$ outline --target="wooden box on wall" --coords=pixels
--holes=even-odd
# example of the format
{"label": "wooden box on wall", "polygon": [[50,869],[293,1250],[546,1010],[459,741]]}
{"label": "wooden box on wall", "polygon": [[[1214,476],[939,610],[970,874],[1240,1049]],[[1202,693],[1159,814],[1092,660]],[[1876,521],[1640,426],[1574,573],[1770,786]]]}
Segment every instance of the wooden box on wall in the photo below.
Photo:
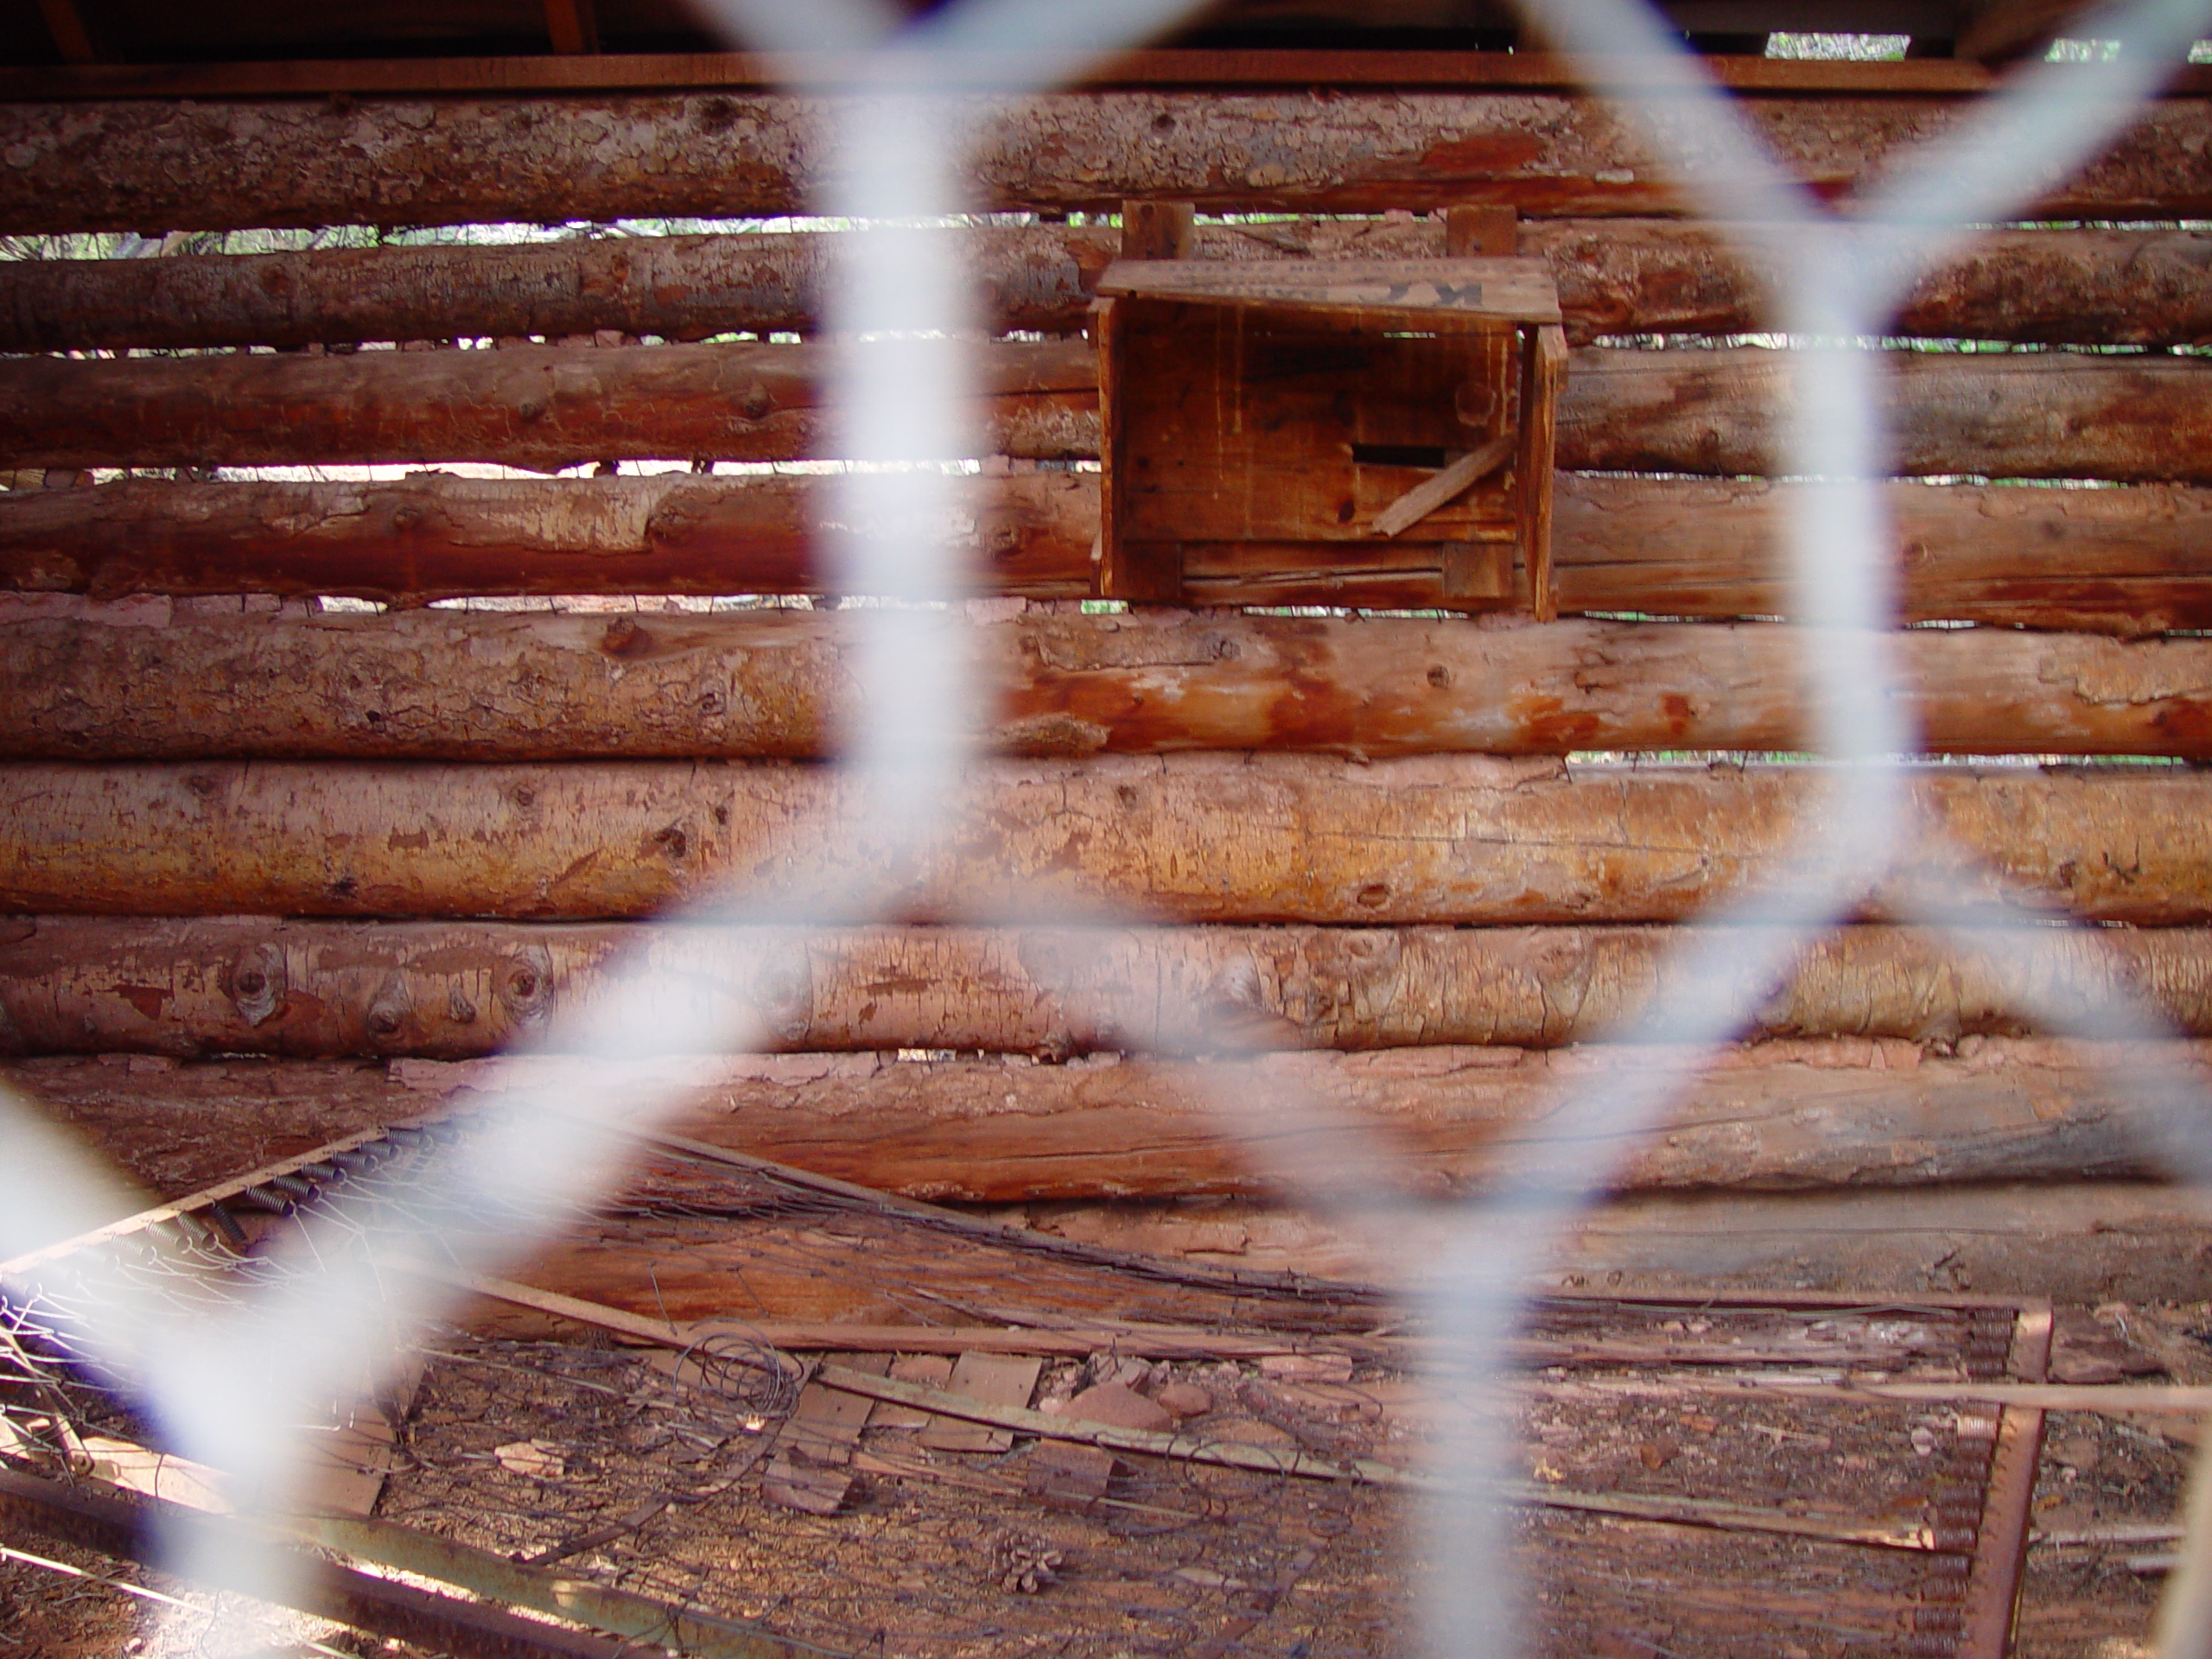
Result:
{"label": "wooden box on wall", "polygon": [[1522,607],[1546,620],[1554,613],[1549,553],[1554,418],[1567,355],[1554,283],[1544,263],[1509,257],[1415,260],[1120,261],[1104,273],[1093,316],[1101,369],[1104,479],[1099,588],[1102,596],[1149,602],[1203,601],[1215,593],[1262,603],[1270,582],[1308,591],[1332,575],[1433,574],[1436,607],[1471,611]]}

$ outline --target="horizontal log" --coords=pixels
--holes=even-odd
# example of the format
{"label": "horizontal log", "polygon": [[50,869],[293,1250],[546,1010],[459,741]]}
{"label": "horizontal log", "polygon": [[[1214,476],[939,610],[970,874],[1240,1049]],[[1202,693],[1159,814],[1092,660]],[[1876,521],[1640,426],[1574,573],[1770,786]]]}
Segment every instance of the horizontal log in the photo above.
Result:
{"label": "horizontal log", "polygon": [[[853,60],[739,52],[694,52],[519,57],[423,57],[73,64],[0,71],[0,99],[260,98],[346,93],[565,92],[721,87],[756,89],[851,79]],[[1581,83],[1572,60],[1538,49],[1491,52],[1362,48],[1352,49],[1209,47],[1141,49],[1104,60],[1081,84],[1097,86],[1354,86],[1573,89]],[[1998,77],[1986,64],[1949,60],[1861,61],[1720,55],[1704,59],[1704,71],[1719,85],[1734,90],[1830,92],[1975,93],[1990,90]],[[1033,73],[1035,60],[995,53],[967,54],[978,85],[1008,73]],[[2212,88],[2212,75],[2184,67],[2168,84],[2171,93],[2202,96]]]}
{"label": "horizontal log", "polygon": [[[1886,494],[1899,549],[1897,577],[1901,615],[1909,621],[1957,620],[2035,628],[2077,628],[2126,634],[2212,626],[2212,594],[2199,584],[2212,567],[2212,492],[2152,486],[2110,489],[1892,485]],[[1754,481],[1561,479],[1554,524],[1554,572],[1563,611],[1628,612],[1682,617],[1785,614],[1795,605],[1780,548],[1790,487]]]}
{"label": "horizontal log", "polygon": [[[1277,1192],[1285,1166],[1338,1165],[1363,1181],[1432,1195],[1478,1189],[1558,1149],[1548,1132],[1564,1092],[1672,1062],[1666,1052],[1629,1047],[1540,1052],[1440,1047],[1376,1052],[1277,1054],[1247,1062],[1095,1058],[1059,1066],[999,1057],[901,1060],[888,1054],[792,1054],[728,1060],[713,1072],[643,1067],[623,1087],[690,1098],[681,1120],[687,1136],[910,1197],[1019,1202]],[[2138,1176],[2153,1171],[2119,1088],[2133,1057],[2025,1039],[1971,1039],[1953,1057],[1892,1042],[1842,1039],[1759,1043],[1730,1050],[1685,1090],[1660,1130],[1633,1142],[1592,1145],[1586,1169],[1616,1168],[1618,1191],[1653,1192],[1940,1186],[1946,1183]],[[188,1191],[202,1165],[226,1177],[247,1164],[242,1143],[304,1151],[326,1140],[445,1102],[467,1106],[563,1076],[558,1058],[364,1066],[313,1061],[169,1063],[139,1055],[16,1060],[0,1075],[164,1196]],[[1262,1097],[1270,1104],[1262,1124],[1243,1117]]]}
{"label": "horizontal log", "polygon": [[[1686,918],[1748,882],[1777,880],[1809,811],[1823,810],[1821,768],[1592,767],[1452,755],[1357,764],[1307,755],[1191,755],[998,762],[976,767],[947,838],[916,863],[887,864],[855,783],[832,769],[782,763],[613,762],[564,766],[269,763],[94,766],[28,762],[0,771],[0,912],[607,919],[647,915],[720,886],[793,901],[813,880],[841,896],[887,890],[902,919],[1104,906],[1156,920],[1411,924],[1669,921]],[[1943,834],[1908,857],[1909,880],[1947,901],[2046,904],[2091,920],[2171,925],[2212,921],[2212,776],[2176,768],[1929,768],[1910,773],[1906,796],[1923,822]]]}
{"label": "horizontal log", "polygon": [[[264,353],[90,361],[35,356],[0,361],[1,458],[25,466],[361,463],[437,460],[492,461],[547,471],[596,460],[638,458],[782,461],[844,454],[839,417],[819,383],[829,368],[823,348],[810,345],[720,344],[596,348],[540,346],[307,357]],[[1063,459],[1096,454],[1096,362],[1085,343],[1044,341],[980,347],[976,372],[988,401],[973,411],[981,452]]]}
{"label": "horizontal log", "polygon": [[[168,920],[49,916],[11,918],[0,934],[0,1052],[472,1058],[527,1043],[559,1049],[604,1019],[618,987],[640,978],[671,1015],[671,1046],[714,1051],[755,1046],[835,1052],[922,1049],[1065,1057],[1107,1051],[1186,1052],[1487,1045],[1535,1049],[1624,1037],[1693,944],[1679,928],[760,929],[672,925],[311,922],[243,918]],[[1918,931],[1877,925],[1842,928],[1808,948],[1794,976],[1751,1015],[1748,1036],[1873,1036],[1922,1042],[2036,1029],[2042,1008],[2094,1009],[2138,999],[2181,1032],[2212,1037],[2212,936],[2202,930],[2011,930],[1987,952],[1960,951]]]}
{"label": "horizontal log", "polygon": [[[417,224],[778,214],[813,209],[831,171],[824,144],[846,99],[735,91],[512,97],[400,95],[367,99],[58,101],[0,105],[0,232],[195,229],[341,223]],[[1055,93],[1015,100],[974,94],[947,99],[944,121],[976,132],[968,164],[979,207],[1110,210],[1128,197],[1192,198],[1211,211],[1421,209],[1471,200],[1509,202],[1537,215],[1672,212],[1679,199],[1621,111],[1587,97],[1533,90],[1493,92],[1315,87],[1270,92],[1128,90]],[[1827,194],[1839,196],[1956,125],[1972,98],[1749,93],[1735,105],[1782,164]],[[2212,111],[2195,99],[2155,101],[2094,161],[2047,193],[2032,216],[2112,219],[2198,217],[2212,207]]]}
{"label": "horizontal log", "polygon": [[[2083,355],[2061,353],[1998,354],[1896,352],[1886,359],[1888,465],[1901,476],[1972,474],[2001,477],[2105,479],[2132,481],[2191,480],[2211,477],[2212,365],[2192,359]],[[1558,464],[1567,468],[1733,474],[1770,473],[1781,465],[1782,416],[1795,399],[1789,353],[1752,347],[1688,353],[1589,349],[1574,354],[1559,415]]]}
{"label": "horizontal log", "polygon": [[[830,579],[815,549],[830,507],[819,479],[658,476],[515,483],[429,474],[379,484],[179,483],[132,479],[85,490],[0,492],[0,583],[37,591],[120,593],[337,594],[407,602],[467,594],[823,593]],[[1958,620],[2125,633],[2212,627],[2212,493],[2158,486],[2076,490],[1897,484],[1887,493],[1903,550],[1899,603],[1907,620]],[[1677,617],[1777,616],[1792,603],[1777,552],[1787,487],[1743,480],[1606,479],[1561,474],[1557,478],[1554,570],[1563,612],[1641,612]],[[1064,598],[1090,594],[1099,508],[1095,476],[1036,474],[976,480],[973,515],[947,528],[979,591]],[[1383,572],[1199,582],[1211,602],[1366,604],[1397,609],[1433,602],[1433,580]]]}
{"label": "horizontal log", "polygon": [[[0,360],[0,462],[27,467],[474,461],[550,469],[606,458],[791,460],[845,454],[836,412],[816,384],[828,360],[816,345],[723,345],[362,353],[335,357],[253,354],[86,361],[38,356]],[[2169,357],[1899,353],[1889,355],[1892,465],[1897,474],[2145,480],[2212,479],[2212,363]],[[1793,395],[1789,353],[1757,348],[1656,352],[1591,347],[1574,354],[1559,413],[1557,457],[1561,468],[1755,475],[1780,466],[1778,417]],[[976,413],[984,452],[1052,461],[1096,457],[1096,356],[1082,341],[988,345],[976,356],[988,404]]]}
{"label": "horizontal log", "polygon": [[[1866,1300],[1971,1294],[2048,1299],[2091,1306],[2104,1301],[2196,1300],[2212,1249],[2212,1232],[2196,1191],[2186,1185],[2092,1179],[1974,1183],[1891,1190],[1825,1188],[1796,1192],[1632,1192],[1592,1210],[1537,1279],[1535,1290],[1703,1296],[1719,1287],[1770,1293],[1777,1286]],[[1277,1203],[1227,1200],[1204,1206],[1173,1202],[1038,1204],[1012,1215],[1071,1239],[1256,1270],[1285,1269],[1376,1283],[1413,1279],[1465,1240],[1446,1230],[1451,1217],[1423,1228],[1401,1208],[1381,1224],[1325,1218]]]}
{"label": "horizontal log", "polygon": [[[587,334],[603,329],[683,340],[739,331],[810,331],[817,327],[838,233],[801,232],[575,239],[535,245],[406,246],[147,259],[17,260],[0,264],[0,352],[308,344]],[[1901,334],[2072,344],[2202,343],[2212,338],[2212,234],[2183,231],[1990,232],[1916,285],[1892,327]],[[1714,230],[1671,220],[1561,219],[1525,223],[1519,251],[1552,264],[1570,338],[1579,346],[1605,334],[1737,334],[1766,327],[1773,276],[1764,259],[1732,254]],[[1119,251],[1112,228],[1039,226],[955,232],[988,315],[1002,328],[1074,334],[1084,327],[1098,275]],[[1440,222],[1364,218],[1197,226],[1192,252],[1202,258],[1267,258],[1296,255],[1424,257],[1444,252]]]}
{"label": "horizontal log", "polygon": [[[822,547],[831,508],[826,480],[808,477],[655,475],[511,482],[429,473],[374,484],[177,483],[131,479],[84,490],[0,492],[0,581],[44,591],[325,594],[408,601],[493,593],[822,594],[830,581]],[[1090,550],[1099,531],[1096,476],[1035,474],[975,481],[974,512],[946,528],[981,590],[1072,596],[1091,592]]]}
{"label": "horizontal log", "polygon": [[[212,612],[159,600],[102,603],[40,595],[0,601],[0,757],[115,760],[210,758],[544,760],[584,758],[823,758],[837,753],[858,671],[851,618],[818,612],[590,613]],[[1122,614],[1013,613],[993,602],[969,623],[974,658],[995,701],[982,735],[998,752],[1043,755],[1260,748],[1396,756],[1431,753],[1558,753],[1573,751],[1793,750],[1809,741],[1800,696],[1806,636],[1783,626],[1594,621],[1476,628],[1457,620],[1262,617],[1145,608]],[[2212,642],[1948,629],[1904,632],[1886,642],[1925,747],[1942,753],[2147,754],[2212,759]]]}

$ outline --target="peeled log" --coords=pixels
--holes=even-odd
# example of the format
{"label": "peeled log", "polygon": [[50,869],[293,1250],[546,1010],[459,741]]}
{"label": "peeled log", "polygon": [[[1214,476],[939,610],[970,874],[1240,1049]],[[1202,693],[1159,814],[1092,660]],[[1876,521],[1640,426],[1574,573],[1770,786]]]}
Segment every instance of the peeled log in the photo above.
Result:
{"label": "peeled log", "polygon": [[[2000,477],[2196,481],[2212,478],[2212,365],[2193,359],[2094,356],[2061,353],[1999,354],[1903,352],[1889,354],[1880,377],[1889,401],[1885,456],[1892,472],[1905,476],[1967,474]],[[1782,417],[1795,398],[1789,354],[1760,347],[1677,353],[1590,348],[1573,353],[1559,413],[1558,465],[1580,469],[1758,475],[1782,467]]]}
{"label": "peeled log", "polygon": [[[0,1052],[472,1058],[520,1045],[560,1050],[602,1030],[619,1007],[652,1007],[663,1023],[633,1036],[635,1047],[715,1052],[758,1046],[819,1052],[925,1050],[1027,1053],[1054,1058],[1102,1051],[1183,1053],[1481,1045],[1543,1049],[1625,1036],[1694,948],[1686,929],[1587,928],[752,929],[688,925],[292,922],[250,918],[173,920],[41,917],[13,919],[0,946]],[[1876,925],[1846,927],[1819,938],[1748,1022],[1747,1036],[1861,1036],[1924,1042],[2037,1029],[2050,1011],[2071,1019],[2136,1008],[2195,1036],[2212,1036],[2212,934],[2194,928],[2124,931],[2014,927],[1963,950],[1923,931]]]}
{"label": "peeled log", "polygon": [[[0,360],[0,460],[22,467],[485,461],[546,471],[612,458],[793,460],[844,454],[839,419],[819,385],[830,368],[825,348],[815,345],[702,344],[645,346],[542,346],[316,356],[255,354],[82,360],[41,356]],[[973,411],[985,453],[1062,459],[1096,454],[1096,362],[1084,342],[1041,341],[978,346],[975,376],[986,403]]]}
{"label": "peeled log", "polygon": [[[819,758],[836,753],[857,684],[852,617],[818,612],[524,613],[429,610],[382,613],[207,611],[150,600],[102,606],[60,596],[0,601],[0,756],[54,759],[319,758],[529,760],[599,758]],[[984,739],[1001,752],[1053,755],[1270,748],[1395,757],[1427,753],[1555,753],[1578,750],[1791,750],[1808,741],[1798,696],[1808,637],[1789,626],[1576,622],[1486,628],[1453,620],[1260,617],[1145,608],[1122,614],[1014,613],[991,606],[969,623],[981,681],[997,689]],[[1944,753],[2147,753],[2212,759],[2212,640],[2137,640],[1976,629],[1904,632],[1888,642],[1926,747]]]}
{"label": "peeled log", "polygon": [[[709,1076],[642,1067],[625,1088],[690,1103],[680,1122],[686,1135],[906,1196],[1002,1202],[1274,1192],[1266,1144],[1288,1135],[1301,1157],[1342,1160],[1351,1177],[1420,1192],[1461,1192],[1519,1168],[1541,1147],[1563,1090],[1675,1062],[1669,1052],[1630,1047],[1543,1052],[1444,1047],[1394,1052],[1279,1054],[1246,1062],[1099,1058],[1058,1066],[1001,1057],[904,1061],[886,1054],[765,1056],[727,1061]],[[1585,1169],[1615,1168],[1619,1190],[1691,1193],[1700,1189],[1930,1188],[1943,1183],[2130,1177],[2155,1173],[2120,1089],[2139,1055],[2029,1039],[1986,1039],[1956,1057],[1850,1039],[1763,1043],[1726,1051],[1640,1143],[1592,1145]],[[0,1066],[0,1077],[80,1130],[139,1179],[169,1196],[448,1099],[463,1105],[563,1074],[558,1058],[448,1065],[411,1059],[383,1068],[329,1062],[213,1062],[182,1065],[120,1057],[41,1058]],[[1257,1145],[1239,1135],[1238,1097],[1282,1103]],[[2195,1043],[2161,1058],[2212,1064],[2212,1047]],[[1327,1109],[1302,1120],[1287,1109],[1301,1099]]]}
{"label": "peeled log", "polygon": [[[845,454],[838,418],[817,385],[829,365],[820,346],[741,344],[364,353],[330,358],[257,354],[84,360],[37,356],[0,359],[0,464],[46,468],[472,461],[548,470],[604,459],[792,460]],[[2212,365],[2190,358],[1898,352],[1887,361],[1892,467],[1897,474],[2158,481],[2212,479]],[[1782,466],[1777,418],[1793,394],[1789,353],[1757,348],[1649,352],[1591,347],[1574,353],[1559,412],[1557,463],[1561,468],[1756,475]],[[1042,460],[1096,459],[1098,448],[1095,353],[1081,340],[979,345],[982,453]]]}
{"label": "peeled log", "polygon": [[[1387,924],[1680,921],[1750,882],[1772,882],[1827,797],[1821,767],[1614,768],[1448,755],[1356,764],[1317,756],[1198,754],[994,763],[976,767],[943,841],[914,861],[874,830],[856,784],[833,769],[788,763],[607,762],[562,766],[287,763],[91,766],[29,762],[0,770],[0,910],[19,912],[620,919],[722,891],[798,906],[817,890],[904,918],[1117,913],[1158,920]],[[2212,921],[2212,776],[2182,768],[1929,768],[1907,771],[1906,800],[1944,836],[1907,856],[1906,879],[1943,904],[2045,905],[2088,919],[2172,925]]]}
{"label": "peeled log", "polygon": [[[292,253],[0,263],[0,352],[194,347],[579,334],[606,329],[686,340],[734,332],[812,331],[837,232],[573,239],[545,244],[337,249]],[[2070,344],[2198,344],[2212,339],[2212,237],[2198,231],[1988,232],[1916,285],[1893,325],[1897,334]],[[1605,334],[1740,334],[1765,327],[1772,276],[1762,258],[1731,253],[1713,230],[1671,220],[1552,219],[1522,224],[1519,251],[1552,264],[1570,337],[1579,346]],[[1119,251],[1114,229],[1040,226],[957,232],[995,327],[1071,334],[1083,329],[1098,275]],[[1441,256],[1440,222],[1328,219],[1198,226],[1193,253],[1202,258]]]}
{"label": "peeled log", "polygon": [[[410,602],[472,594],[629,593],[697,594],[823,593],[828,578],[819,552],[830,512],[830,480],[787,476],[712,477],[685,474],[510,481],[424,473],[391,481],[338,483],[118,481],[85,490],[0,492],[0,579],[24,589],[122,593],[331,594]],[[1074,595],[1091,592],[1090,550],[1099,531],[1097,479],[1058,472],[969,480],[975,510],[945,527],[946,537],[964,556],[978,590]]]}
{"label": "peeled log", "polygon": [[[847,99],[728,90],[675,94],[579,92],[554,96],[386,96],[340,99],[75,100],[0,105],[0,232],[460,223],[770,215],[810,212],[836,164],[825,145]],[[1496,92],[1328,87],[1293,91],[1170,90],[1072,91],[1014,100],[980,93],[946,98],[944,129],[976,130],[965,168],[978,208],[1116,210],[1125,198],[1195,199],[1205,211],[1421,209],[1476,200],[1510,203],[1535,216],[1675,212],[1675,173],[1654,165],[1628,111],[1583,95],[1531,90]],[[1954,130],[1978,103],[1972,96],[1797,95],[1744,91],[1733,104],[1783,168],[1829,197],[1885,172],[1906,153]],[[2125,131],[2024,214],[2038,219],[2162,219],[2212,213],[2212,115],[2201,98],[2152,99]]]}
{"label": "peeled log", "polygon": [[[1886,494],[1898,536],[1897,585],[1904,620],[1962,620],[2039,628],[2079,628],[2126,634],[2212,626],[2212,492],[2157,486],[2113,489],[1896,485]],[[1794,604],[1782,552],[1783,512],[1794,486],[1751,480],[1561,479],[1554,521],[1554,569],[1561,609],[1692,617],[1786,614]]]}
{"label": "peeled log", "polygon": [[[656,476],[509,482],[429,473],[377,483],[178,483],[132,479],[88,489],[0,491],[0,582],[45,592],[334,594],[411,602],[465,594],[821,593],[827,580],[811,550],[829,508],[823,480],[805,478]],[[1901,602],[1906,620],[1959,620],[2125,633],[2212,627],[2212,492],[2161,486],[2082,490],[1893,484],[1887,500],[1902,537]],[[1791,487],[1751,480],[1614,479],[1557,476],[1554,568],[1562,609],[1704,618],[1782,614],[1791,603],[1779,561],[1780,512]],[[1089,594],[1099,511],[1096,477],[1053,473],[974,480],[975,518],[946,527],[980,590],[1059,598]],[[1362,603],[1397,609],[1433,602],[1433,580],[1383,575],[1262,588],[1217,581],[1202,596],[1216,603]]]}

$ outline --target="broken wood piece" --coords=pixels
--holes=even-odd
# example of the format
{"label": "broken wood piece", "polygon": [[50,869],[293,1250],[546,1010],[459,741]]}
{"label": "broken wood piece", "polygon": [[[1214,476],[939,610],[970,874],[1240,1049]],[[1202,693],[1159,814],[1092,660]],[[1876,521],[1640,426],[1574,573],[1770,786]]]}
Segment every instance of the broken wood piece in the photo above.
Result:
{"label": "broken wood piece", "polygon": [[1497,435],[1478,448],[1449,463],[1433,476],[1389,503],[1374,518],[1371,527],[1374,534],[1391,538],[1457,498],[1498,467],[1512,454],[1519,440],[1514,433]]}
{"label": "broken wood piece", "polygon": [[1087,1509],[1104,1497],[1119,1462],[1109,1450],[1073,1442],[1041,1440],[1031,1453],[1025,1473],[1025,1488],[1029,1494],[1052,1503]]}
{"label": "broken wood piece", "polygon": [[[808,1513],[832,1515],[842,1505],[854,1482],[847,1466],[875,1403],[871,1398],[831,1389],[811,1380],[802,1390],[793,1411],[781,1427],[760,1490],[772,1501]],[[857,1376],[880,1376],[889,1368],[889,1354],[847,1354],[837,1356],[848,1363],[840,1368]]]}
{"label": "broken wood piece", "polygon": [[[925,1391],[988,1409],[1019,1409],[1026,1412],[1043,1365],[1040,1357],[972,1351],[958,1356],[944,1389]],[[934,1421],[917,1436],[920,1444],[936,1450],[997,1452],[1009,1449],[1013,1441],[1012,1432],[988,1425],[992,1420],[939,1409],[939,1417],[956,1420]],[[845,1368],[824,1366],[825,1371],[834,1370],[842,1376]]]}
{"label": "broken wood piece", "polygon": [[[950,1354],[902,1352],[893,1359],[887,1375],[894,1379],[941,1389],[948,1385],[953,1370],[953,1360]],[[879,1402],[871,1421],[871,1427],[896,1429],[920,1429],[927,1427],[933,1420],[932,1414],[919,1408],[891,1402]]]}
{"label": "broken wood piece", "polygon": [[[779,1458],[789,1453],[815,1465],[846,1464],[869,1418],[874,1402],[810,1382],[802,1390],[791,1414],[784,1421],[776,1444]],[[883,1376],[889,1369],[891,1355],[843,1353],[835,1356],[842,1368],[856,1375]]]}

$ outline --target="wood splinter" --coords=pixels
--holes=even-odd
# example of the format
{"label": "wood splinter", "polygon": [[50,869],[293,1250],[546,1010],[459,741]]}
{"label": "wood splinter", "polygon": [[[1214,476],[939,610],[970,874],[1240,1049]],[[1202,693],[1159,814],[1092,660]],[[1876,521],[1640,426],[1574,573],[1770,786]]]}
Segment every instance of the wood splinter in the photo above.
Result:
{"label": "wood splinter", "polygon": [[1518,440],[1514,433],[1505,433],[1494,437],[1395,499],[1377,513],[1372,524],[1373,534],[1391,538],[1459,497],[1504,463],[1515,451]]}

